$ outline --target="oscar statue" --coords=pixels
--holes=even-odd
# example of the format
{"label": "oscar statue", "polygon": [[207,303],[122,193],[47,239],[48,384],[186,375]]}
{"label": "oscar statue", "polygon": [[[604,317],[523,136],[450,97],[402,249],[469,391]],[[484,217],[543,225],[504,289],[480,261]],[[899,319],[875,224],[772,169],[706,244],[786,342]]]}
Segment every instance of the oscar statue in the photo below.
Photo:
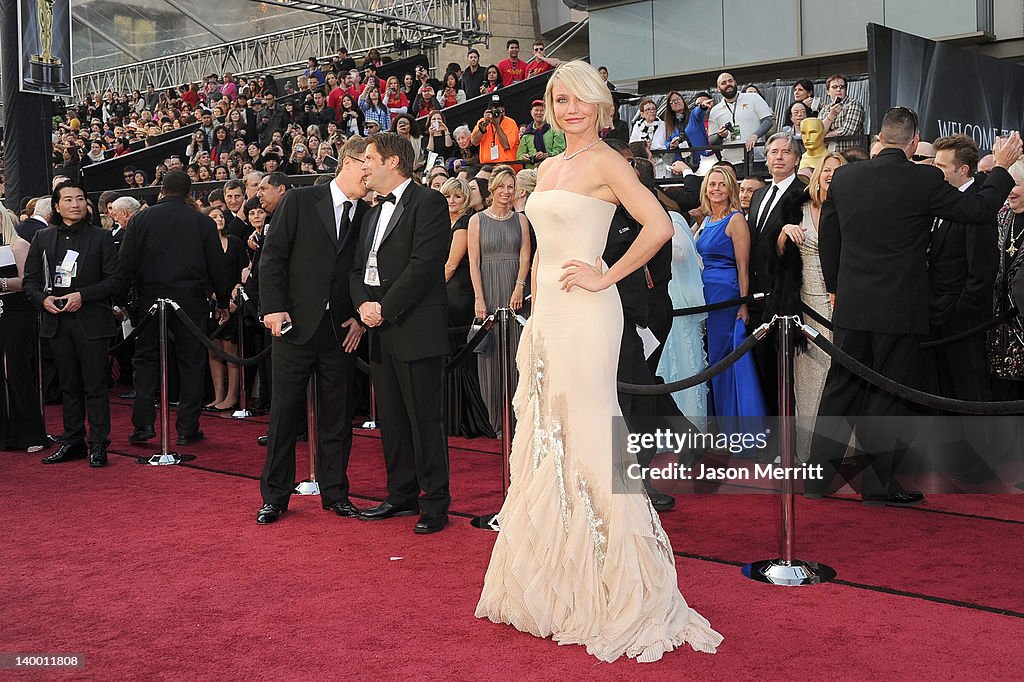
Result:
{"label": "oscar statue", "polygon": [[67,86],[63,79],[63,65],[61,59],[53,55],[52,51],[53,29],[53,7],[55,0],[37,0],[39,32],[39,54],[32,55],[30,62],[31,77],[25,80],[45,92],[54,92]]}

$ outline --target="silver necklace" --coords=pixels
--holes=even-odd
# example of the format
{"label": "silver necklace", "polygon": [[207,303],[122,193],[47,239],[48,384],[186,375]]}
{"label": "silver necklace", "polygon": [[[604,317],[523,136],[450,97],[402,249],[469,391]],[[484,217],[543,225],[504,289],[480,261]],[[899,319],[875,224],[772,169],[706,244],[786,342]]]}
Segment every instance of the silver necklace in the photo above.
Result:
{"label": "silver necklace", "polygon": [[501,217],[494,213],[492,209],[488,208],[485,212],[491,217],[499,222],[509,220],[515,212],[514,209],[509,211],[508,213]]}
{"label": "silver necklace", "polygon": [[570,160],[582,153],[588,150],[597,144],[602,141],[599,137],[597,140],[570,154],[569,154],[567,150],[564,152],[562,156],[564,160]]}

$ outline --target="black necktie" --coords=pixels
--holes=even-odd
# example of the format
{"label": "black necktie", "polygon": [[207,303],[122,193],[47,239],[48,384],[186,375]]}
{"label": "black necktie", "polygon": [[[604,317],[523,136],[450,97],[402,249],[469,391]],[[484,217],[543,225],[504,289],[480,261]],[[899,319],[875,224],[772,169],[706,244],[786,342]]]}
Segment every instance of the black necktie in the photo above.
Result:
{"label": "black necktie", "polygon": [[778,190],[778,185],[773,184],[766,201],[762,203],[758,220],[757,227],[759,232],[763,229],[767,221],[767,218],[770,212],[771,206]]}
{"label": "black necktie", "polygon": [[352,202],[345,200],[337,233],[339,242],[345,234],[350,225],[350,213]]}
{"label": "black necktie", "polygon": [[393,192],[385,195],[377,197],[378,203],[389,202],[396,205],[396,198]]}

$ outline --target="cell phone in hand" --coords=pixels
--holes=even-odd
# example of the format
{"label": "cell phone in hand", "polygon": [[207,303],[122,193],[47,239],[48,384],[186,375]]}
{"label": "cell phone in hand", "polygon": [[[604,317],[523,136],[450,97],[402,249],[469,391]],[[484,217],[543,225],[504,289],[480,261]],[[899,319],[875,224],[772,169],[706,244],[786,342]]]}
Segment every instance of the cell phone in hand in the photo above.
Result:
{"label": "cell phone in hand", "polygon": [[54,307],[55,307],[59,310],[63,310],[67,304],[67,299],[59,298],[55,298],[53,302]]}
{"label": "cell phone in hand", "polygon": [[293,327],[292,321],[287,321],[282,324],[280,332],[283,335],[291,331]]}

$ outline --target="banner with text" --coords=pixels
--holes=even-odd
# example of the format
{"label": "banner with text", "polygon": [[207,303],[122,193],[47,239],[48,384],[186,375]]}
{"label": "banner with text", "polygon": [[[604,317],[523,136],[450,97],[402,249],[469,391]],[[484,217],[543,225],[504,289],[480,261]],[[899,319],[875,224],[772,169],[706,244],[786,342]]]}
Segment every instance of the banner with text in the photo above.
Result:
{"label": "banner with text", "polygon": [[868,24],[867,31],[872,110],[872,120],[880,122],[885,112],[893,106],[908,106],[918,114],[922,140],[931,141],[946,135],[964,134],[974,139],[984,153],[991,150],[995,137],[1021,128],[1024,103],[1024,66],[973,52],[875,24]]}

